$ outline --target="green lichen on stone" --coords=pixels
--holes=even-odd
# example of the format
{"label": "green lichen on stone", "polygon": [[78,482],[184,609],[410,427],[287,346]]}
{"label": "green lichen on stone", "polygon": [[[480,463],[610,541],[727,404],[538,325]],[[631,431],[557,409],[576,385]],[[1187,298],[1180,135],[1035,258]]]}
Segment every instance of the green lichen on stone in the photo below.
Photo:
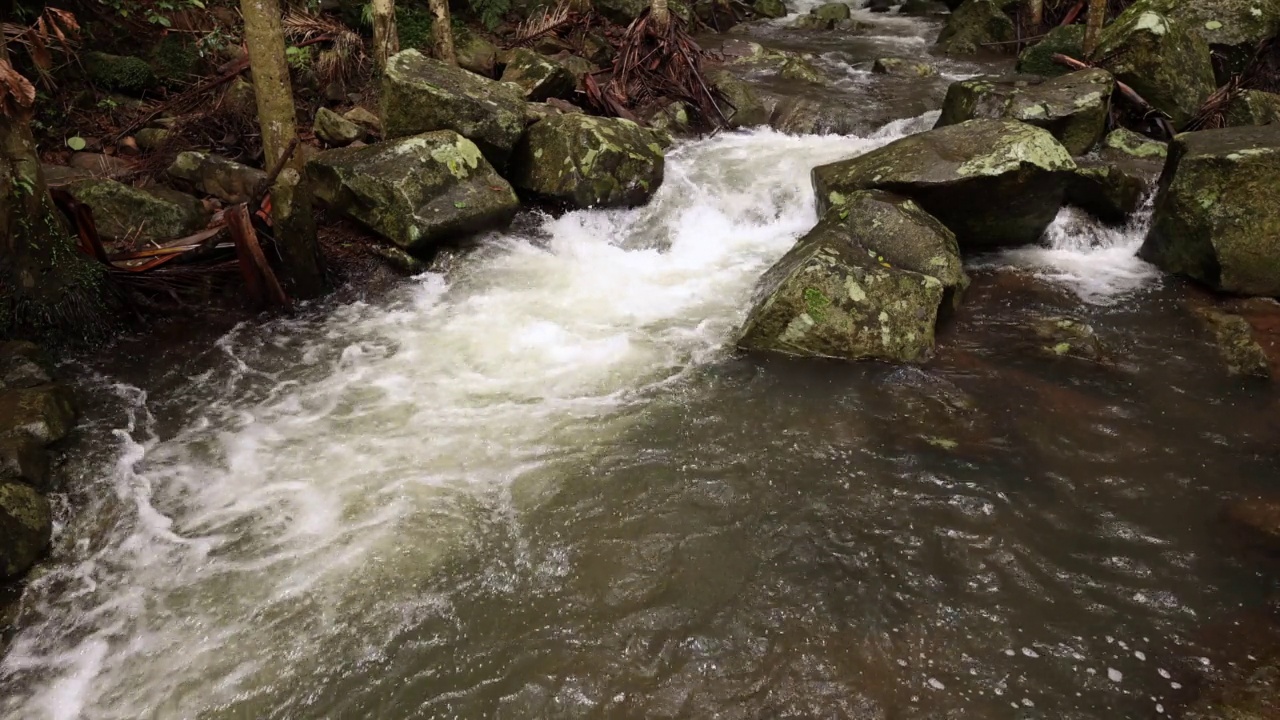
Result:
{"label": "green lichen on stone", "polygon": [[538,196],[577,207],[627,207],[643,204],[661,184],[664,171],[664,154],[654,132],[627,120],[573,114],[549,117],[531,126],[512,158],[510,177],[515,186]]}
{"label": "green lichen on stone", "polygon": [[165,241],[191,234],[203,227],[207,218],[203,207],[196,198],[164,187],[137,188],[114,180],[88,179],[75,182],[67,188],[76,200],[92,209],[97,230],[104,240],[115,242],[128,241],[141,243]]}
{"label": "green lichen on stone", "polygon": [[1084,56],[1083,47],[1085,27],[1082,23],[1056,27],[1049,31],[1043,39],[1024,50],[1019,56],[1016,68],[1018,73],[1049,77],[1070,73],[1070,69],[1053,61],[1053,55],[1060,54],[1079,59]]}
{"label": "green lichen on stone", "polygon": [[1118,128],[1107,135],[1103,143],[1104,149],[1118,152],[1133,158],[1153,160],[1164,160],[1167,156],[1168,147],[1166,143],[1156,141],[1124,128]]}
{"label": "green lichen on stone", "polygon": [[514,51],[501,77],[503,83],[513,83],[521,88],[525,98],[534,102],[542,102],[554,97],[559,98],[566,97],[575,90],[575,78],[568,68],[556,61],[528,49],[521,48]]}

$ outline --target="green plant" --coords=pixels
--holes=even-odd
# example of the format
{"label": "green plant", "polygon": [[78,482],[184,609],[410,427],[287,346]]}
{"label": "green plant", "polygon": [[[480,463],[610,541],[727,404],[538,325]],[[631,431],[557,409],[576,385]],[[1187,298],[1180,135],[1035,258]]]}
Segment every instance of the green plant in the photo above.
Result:
{"label": "green plant", "polygon": [[396,27],[399,43],[401,49],[416,49],[428,52],[432,44],[431,30],[433,23],[433,16],[426,10],[421,8],[409,6],[396,6]]}
{"label": "green plant", "polygon": [[497,28],[511,8],[511,0],[468,0],[468,6],[472,13],[491,31]]}
{"label": "green plant", "polygon": [[201,0],[98,0],[98,3],[122,18],[141,17],[150,23],[166,28],[170,27],[172,23],[168,16],[169,13],[190,9],[206,9],[205,3]]}
{"label": "green plant", "polygon": [[287,46],[285,52],[286,60],[290,67],[299,71],[308,69],[311,65],[313,61],[313,52],[311,47],[307,47]]}

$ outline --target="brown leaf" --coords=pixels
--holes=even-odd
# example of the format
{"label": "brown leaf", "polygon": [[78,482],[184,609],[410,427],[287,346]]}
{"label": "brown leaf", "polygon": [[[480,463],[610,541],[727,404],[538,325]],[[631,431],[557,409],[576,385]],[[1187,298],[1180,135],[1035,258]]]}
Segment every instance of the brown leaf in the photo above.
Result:
{"label": "brown leaf", "polygon": [[7,59],[0,58],[0,109],[6,116],[23,118],[27,117],[35,101],[36,91],[34,85],[14,69]]}

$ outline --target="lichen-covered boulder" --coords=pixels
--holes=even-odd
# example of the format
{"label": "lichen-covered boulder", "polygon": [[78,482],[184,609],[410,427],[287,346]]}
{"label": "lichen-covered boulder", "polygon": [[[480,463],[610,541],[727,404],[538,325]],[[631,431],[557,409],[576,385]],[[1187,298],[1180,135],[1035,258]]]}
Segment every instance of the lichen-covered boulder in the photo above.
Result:
{"label": "lichen-covered boulder", "polygon": [[179,154],[167,170],[169,177],[185,184],[196,191],[217,197],[230,203],[246,202],[266,180],[266,171],[250,167],[216,155],[192,151],[186,151]]}
{"label": "lichen-covered boulder", "polygon": [[1251,326],[1243,317],[1211,307],[1199,307],[1194,310],[1195,315],[1209,332],[1229,375],[1238,376],[1270,377],[1270,364],[1266,353],[1254,338]]}
{"label": "lichen-covered boulder", "polygon": [[1168,145],[1139,134],[1124,128],[1118,128],[1107,135],[1104,139],[1101,153],[1104,158],[1111,157],[1125,157],[1140,160],[1159,161],[1163,162],[1167,156]]}
{"label": "lichen-covered boulder", "polygon": [[580,208],[595,207],[629,207],[645,203],[662,182],[664,169],[663,138],[657,133],[624,119],[565,114],[547,118],[531,126],[512,158],[510,178],[515,186],[534,195]]}
{"label": "lichen-covered boulder", "polygon": [[1109,162],[1081,160],[1069,179],[1066,195],[1066,202],[1087,212],[1106,223],[1123,224],[1140,208],[1149,188],[1147,175],[1131,165],[1114,164]]}
{"label": "lichen-covered boulder", "polygon": [[773,19],[784,17],[788,11],[785,3],[781,0],[755,0],[751,7],[757,17]]}
{"label": "lichen-covered boulder", "polygon": [[882,74],[900,77],[913,77],[917,78],[932,77],[937,74],[937,69],[927,62],[904,58],[890,57],[877,59],[873,64],[872,69],[873,74]]}
{"label": "lichen-covered boulder", "polygon": [[1219,84],[1225,83],[1229,76],[1241,72],[1253,57],[1259,44],[1280,34],[1280,0],[1138,0],[1134,5],[1141,6],[1139,10],[1160,13],[1183,24],[1193,33],[1210,46],[1221,62]]}
{"label": "lichen-covered boulder", "polygon": [[1114,88],[1114,78],[1105,70],[1087,69],[1049,79],[1021,75],[998,77],[986,76],[955,82],[949,88],[936,127],[940,127],[979,118],[995,119],[1004,118],[1022,121],[1049,130],[1072,155],[1084,155],[1103,138],[1111,93]]}
{"label": "lichen-covered boulder", "polygon": [[1015,39],[1014,23],[1002,9],[1001,4],[992,0],[967,0],[950,15],[936,43],[939,50],[946,55],[973,55],[983,50],[987,43],[1005,43]]}
{"label": "lichen-covered boulder", "polygon": [[1086,26],[1079,24],[1054,27],[1038,42],[1028,47],[1019,55],[1016,68],[1017,73],[1052,77],[1069,73],[1070,69],[1051,60],[1054,54],[1061,54],[1078,59],[1084,56],[1083,45]]}
{"label": "lichen-covered boulder", "polygon": [[1254,126],[1274,124],[1280,124],[1280,94],[1266,92],[1255,90],[1243,90],[1234,95],[1228,104],[1225,116],[1226,126]]}
{"label": "lichen-covered boulder", "polygon": [[498,53],[498,49],[494,44],[474,33],[466,33],[465,37],[456,45],[455,52],[459,67],[486,77],[493,77],[496,68]]}
{"label": "lichen-covered boulder", "polygon": [[207,215],[201,203],[193,196],[160,186],[137,188],[114,180],[104,179],[85,179],[72,184],[67,188],[76,201],[91,208],[98,232],[103,239],[110,242],[127,241],[141,243],[165,241],[186,236],[200,230],[207,221]]}
{"label": "lichen-covered boulder", "polygon": [[394,55],[389,61],[383,78],[380,98],[384,137],[390,139],[439,130],[451,130],[474,142],[490,162],[501,166],[522,135],[525,125],[525,101],[513,86],[493,81],[457,67],[428,58],[415,50],[407,50]]}
{"label": "lichen-covered boulder", "polygon": [[137,57],[113,55],[100,52],[88,52],[80,55],[80,60],[91,83],[105,90],[138,96],[159,86],[159,80],[152,68],[145,60]]}
{"label": "lichen-covered boulder", "polygon": [[1092,59],[1113,74],[1117,80],[1128,85],[1154,107],[1168,115],[1175,127],[1182,128],[1193,118],[1204,102],[1217,89],[1208,45],[1183,22],[1149,9],[1142,3],[1137,3],[1126,10],[1102,31]]}
{"label": "lichen-covered boulder", "polygon": [[832,2],[820,5],[811,9],[810,14],[815,16],[821,20],[834,23],[851,18],[851,12],[850,8],[847,4],[839,2]]}
{"label": "lichen-covered boulder", "polygon": [[0,482],[0,579],[13,579],[27,572],[43,554],[50,541],[52,529],[52,513],[48,501],[31,486],[16,482]]}
{"label": "lichen-covered boulder", "polygon": [[527,49],[522,48],[514,51],[503,72],[501,79],[503,83],[512,83],[520,87],[526,99],[535,102],[541,102],[553,97],[560,98],[568,97],[575,90],[575,79],[571,72],[561,64],[549,58]]}
{"label": "lichen-covered boulder", "polygon": [[453,131],[442,130],[361,147],[328,150],[307,162],[307,174],[316,197],[337,212],[355,220],[410,252],[424,253],[440,242],[507,223],[519,207],[513,188],[495,171],[474,143]]}
{"label": "lichen-covered boulder", "polygon": [[58,384],[47,384],[41,386],[0,392],[0,438],[25,436],[45,444],[53,443],[65,437],[73,429],[77,414],[70,391]]}
{"label": "lichen-covered boulder", "polygon": [[1179,134],[1170,145],[1169,156],[1155,203],[1151,227],[1140,252],[1141,257],[1170,272],[1188,276],[1214,288],[1239,295],[1280,296],[1280,202],[1276,202],[1276,188],[1280,187],[1280,124],[1260,127],[1238,127]]}
{"label": "lichen-covered boulder", "polygon": [[881,189],[910,197],[954,232],[963,250],[982,249],[1035,243],[1060,209],[1069,175],[1076,166],[1067,150],[1046,130],[1013,120],[975,120],[911,135],[860,156],[815,168],[812,174],[820,212],[842,203],[845,196],[857,190]]}
{"label": "lichen-covered boulder", "polygon": [[331,147],[344,147],[364,137],[364,132],[361,127],[326,107],[321,107],[317,112],[314,119],[313,128],[316,136]]}
{"label": "lichen-covered boulder", "polygon": [[896,362],[921,362],[931,354],[940,309],[955,302],[967,283],[953,234],[908,199],[882,192],[858,192],[830,212],[762,277],[738,344],[743,349],[852,360],[875,359]]}
{"label": "lichen-covered boulder", "polygon": [[721,109],[728,119],[730,128],[749,127],[768,124],[770,115],[770,111],[748,83],[722,67],[707,74],[707,80],[724,98]]}

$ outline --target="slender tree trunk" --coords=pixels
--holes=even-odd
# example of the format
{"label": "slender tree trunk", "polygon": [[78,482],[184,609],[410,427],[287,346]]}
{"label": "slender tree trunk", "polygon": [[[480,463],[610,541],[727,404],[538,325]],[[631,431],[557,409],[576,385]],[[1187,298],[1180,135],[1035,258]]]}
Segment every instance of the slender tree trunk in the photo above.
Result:
{"label": "slender tree trunk", "polygon": [[433,44],[433,55],[440,61],[453,65],[457,65],[448,0],[429,0],[429,5],[434,17],[432,26]]}
{"label": "slender tree trunk", "polygon": [[1044,0],[1030,0],[1031,17],[1032,33],[1039,33],[1043,24]]}
{"label": "slender tree trunk", "polygon": [[[269,169],[278,165],[296,136],[296,114],[286,59],[279,0],[240,0],[264,151],[264,165]],[[322,261],[318,245],[309,189],[304,180],[302,155],[295,152],[288,160],[271,189],[273,230],[277,248],[282,258],[286,278],[294,295],[303,298],[318,297],[325,289]]]}
{"label": "slender tree trunk", "polygon": [[1086,30],[1083,47],[1083,52],[1086,58],[1092,55],[1097,46],[1101,31],[1105,23],[1108,6],[1107,0],[1090,0],[1089,4]]}
{"label": "slender tree trunk", "polygon": [[668,0],[651,0],[649,20],[648,21],[652,26],[654,30],[659,31],[663,30],[670,25],[670,13]]}
{"label": "slender tree trunk", "polygon": [[395,9],[394,0],[372,0],[373,46],[375,65],[379,72],[385,70],[388,59],[399,51],[398,39],[395,21]]}

